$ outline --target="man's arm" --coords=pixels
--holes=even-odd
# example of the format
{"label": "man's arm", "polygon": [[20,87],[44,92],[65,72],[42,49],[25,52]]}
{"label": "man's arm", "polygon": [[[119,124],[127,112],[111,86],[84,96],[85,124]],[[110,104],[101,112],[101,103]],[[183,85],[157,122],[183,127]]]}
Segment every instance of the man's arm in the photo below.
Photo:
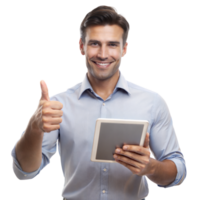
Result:
{"label": "man's arm", "polygon": [[[142,175],[146,175],[148,178],[162,187],[168,187],[181,184],[186,176],[186,170],[184,158],[180,150],[180,149],[173,126],[172,120],[167,106],[164,100],[160,96],[156,94],[154,100],[154,104],[152,107],[152,112],[151,127],[149,127],[150,133],[150,141],[149,138],[149,134],[146,135],[144,146],[142,147],[134,145],[124,145],[122,150],[120,148],[121,154],[117,155],[118,162],[122,164],[131,170],[135,174]],[[156,159],[150,158],[150,154],[149,145]],[[128,146],[128,149],[125,149],[125,146]],[[118,154],[117,149],[116,150],[116,154]]]}
{"label": "man's arm", "polygon": [[158,161],[152,158],[150,158],[149,141],[149,134],[147,134],[145,140],[144,146],[143,147],[135,145],[125,145],[124,144],[123,149],[117,148],[114,155],[115,160],[119,163],[123,165],[132,171],[132,173],[140,176],[145,175],[151,180],[157,184],[159,185],[166,186],[173,182],[175,179],[177,174],[177,170],[176,166],[173,161],[170,160]]}
{"label": "man's arm", "polygon": [[44,133],[40,130],[34,129],[32,125],[33,122],[32,117],[24,134],[18,142],[15,149],[16,155],[16,157],[21,167],[24,172],[31,172],[35,171],[40,167],[42,159],[42,145],[43,137]]}
{"label": "man's arm", "polygon": [[50,101],[48,94],[48,90],[46,84],[42,81],[40,82],[41,86],[42,94],[38,108],[30,120],[26,130],[25,132],[17,144],[15,149],[16,157],[16,158],[24,172],[31,172],[35,171],[40,167],[42,159],[42,144],[44,133],[45,132],[52,132],[50,131],[56,130],[60,128],[59,124],[63,121],[61,117],[63,113],[61,110],[63,106],[61,102],[55,101]]}
{"label": "man's arm", "polygon": [[164,186],[170,185],[175,179],[177,174],[177,170],[176,166],[174,162],[170,160],[158,161],[152,158],[150,158],[150,162],[154,169],[154,173],[150,174],[147,174],[147,176],[150,180],[159,185]]}

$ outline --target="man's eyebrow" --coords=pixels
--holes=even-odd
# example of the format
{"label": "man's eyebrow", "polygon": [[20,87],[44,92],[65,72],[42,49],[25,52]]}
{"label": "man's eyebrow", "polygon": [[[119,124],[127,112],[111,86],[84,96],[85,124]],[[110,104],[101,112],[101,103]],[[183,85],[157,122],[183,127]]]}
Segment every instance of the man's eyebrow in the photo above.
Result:
{"label": "man's eyebrow", "polygon": [[112,43],[116,44],[120,44],[120,42],[118,41],[108,41],[108,43],[111,43],[114,44]]}
{"label": "man's eyebrow", "polygon": [[89,40],[88,43],[101,43],[97,40]]}
{"label": "man's eyebrow", "polygon": [[[102,43],[100,41],[96,40],[89,40],[88,43]],[[118,41],[106,41],[109,43],[116,44],[120,44],[120,42]]]}

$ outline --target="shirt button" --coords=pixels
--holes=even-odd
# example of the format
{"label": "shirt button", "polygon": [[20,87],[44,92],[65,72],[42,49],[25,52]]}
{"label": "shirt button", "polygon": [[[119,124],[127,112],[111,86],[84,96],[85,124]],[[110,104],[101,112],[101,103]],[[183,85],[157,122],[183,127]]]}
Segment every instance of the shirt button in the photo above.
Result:
{"label": "shirt button", "polygon": [[105,106],[105,103],[103,103],[103,106]]}
{"label": "shirt button", "polygon": [[26,176],[28,175],[23,175]]}
{"label": "shirt button", "polygon": [[103,190],[102,193],[105,193],[105,190]]}
{"label": "shirt button", "polygon": [[103,171],[107,171],[105,167],[103,170]]}

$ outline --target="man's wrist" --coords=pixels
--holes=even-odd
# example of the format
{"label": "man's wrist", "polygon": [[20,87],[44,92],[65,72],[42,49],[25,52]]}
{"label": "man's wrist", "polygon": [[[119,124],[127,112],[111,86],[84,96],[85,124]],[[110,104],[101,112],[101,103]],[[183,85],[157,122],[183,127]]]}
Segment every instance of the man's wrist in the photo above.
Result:
{"label": "man's wrist", "polygon": [[152,158],[150,158],[149,168],[147,172],[146,176],[153,176],[156,172],[157,167],[159,163],[160,162]]}

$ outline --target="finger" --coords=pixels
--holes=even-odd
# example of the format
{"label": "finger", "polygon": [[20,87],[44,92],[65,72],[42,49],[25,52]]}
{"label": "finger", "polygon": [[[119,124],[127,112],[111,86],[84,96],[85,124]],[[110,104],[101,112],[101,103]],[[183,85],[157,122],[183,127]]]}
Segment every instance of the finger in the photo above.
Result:
{"label": "finger", "polygon": [[145,164],[143,164],[131,159],[124,156],[121,156],[114,154],[114,158],[123,162],[130,165],[140,169],[144,169],[145,168]]}
{"label": "finger", "polygon": [[146,148],[150,147],[149,146],[149,133],[147,133],[145,138],[144,145],[142,145]]}
{"label": "finger", "polygon": [[135,174],[139,174],[141,171],[142,170],[138,168],[123,162],[124,161],[116,160],[116,162],[117,162],[128,168],[130,170]]}
{"label": "finger", "polygon": [[142,146],[134,145],[124,145],[123,148],[124,151],[128,151],[136,153],[140,155],[148,155],[149,150],[146,148]]}
{"label": "finger", "polygon": [[41,103],[43,108],[50,108],[56,110],[61,110],[63,108],[63,104],[61,102],[57,101],[48,101]]}
{"label": "finger", "polygon": [[132,160],[134,160],[140,163],[144,164],[148,164],[149,160],[150,152],[148,151],[145,156],[143,155],[139,155],[135,153],[132,152],[122,151],[120,153],[116,153],[116,152],[115,150],[115,154],[120,157],[120,156],[124,156]]}
{"label": "finger", "polygon": [[42,121],[43,123],[47,123],[53,125],[57,125],[61,123],[62,122],[62,118],[61,117],[57,117],[51,118],[53,117],[47,117],[43,116]]}
{"label": "finger", "polygon": [[46,132],[50,132],[54,130],[56,130],[60,128],[60,125],[52,125],[44,124],[42,128],[43,131]]}
{"label": "finger", "polygon": [[53,117],[62,117],[63,115],[63,111],[61,110],[51,110],[53,111],[52,116]]}
{"label": "finger", "polygon": [[61,110],[63,108],[63,104],[61,102],[57,101],[51,101],[50,106],[51,108],[57,110]]}
{"label": "finger", "polygon": [[42,115],[45,116],[57,117],[61,117],[63,115],[63,111],[61,110],[57,110],[47,109],[43,109],[42,111]]}
{"label": "finger", "polygon": [[49,97],[48,90],[46,83],[42,80],[41,82],[40,80],[41,92],[42,90],[41,100],[45,100],[50,101]]}

